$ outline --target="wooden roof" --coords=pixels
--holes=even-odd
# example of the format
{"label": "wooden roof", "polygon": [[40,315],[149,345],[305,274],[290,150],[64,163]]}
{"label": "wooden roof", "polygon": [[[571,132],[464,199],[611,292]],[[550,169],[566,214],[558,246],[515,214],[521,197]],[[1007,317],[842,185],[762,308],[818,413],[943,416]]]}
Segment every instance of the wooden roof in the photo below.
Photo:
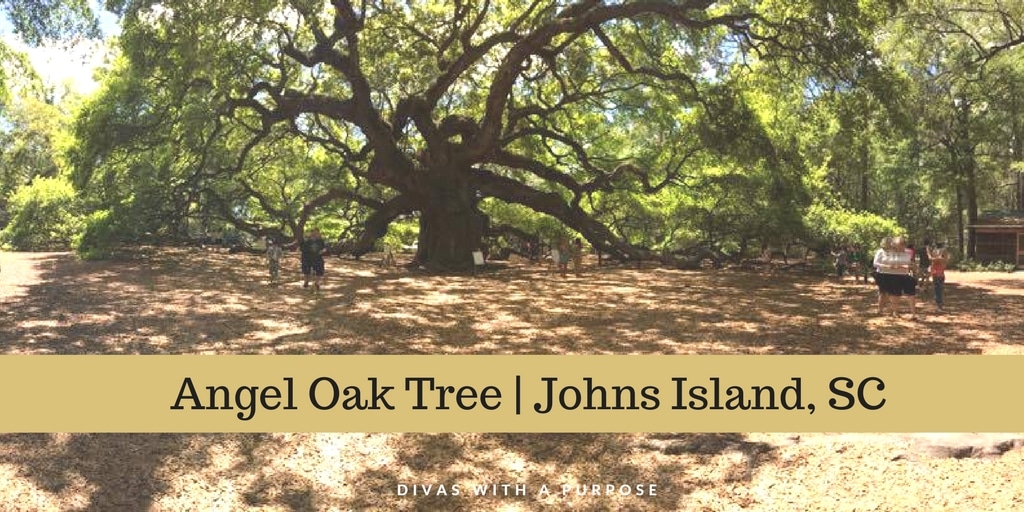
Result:
{"label": "wooden roof", "polygon": [[985,212],[980,215],[975,224],[968,226],[974,228],[979,228],[1024,229],[1024,211],[1003,211],[1001,212]]}

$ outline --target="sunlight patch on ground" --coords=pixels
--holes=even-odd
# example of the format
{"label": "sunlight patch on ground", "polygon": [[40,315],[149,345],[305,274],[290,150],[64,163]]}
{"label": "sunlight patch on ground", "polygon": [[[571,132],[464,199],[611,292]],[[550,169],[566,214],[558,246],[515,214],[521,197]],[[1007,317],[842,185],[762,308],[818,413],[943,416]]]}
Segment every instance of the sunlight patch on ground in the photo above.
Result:
{"label": "sunlight patch on ground", "polygon": [[681,312],[690,315],[698,314],[701,315],[705,315],[715,317],[722,316],[723,312],[720,308],[697,304],[685,304],[681,303],[677,305],[677,309]]}
{"label": "sunlight patch on ground", "polygon": [[98,325],[102,324],[106,324],[117,321],[121,316],[113,311],[108,313],[86,313],[75,315],[74,323],[82,325],[87,324],[94,324]]}
{"label": "sunlight patch on ground", "polygon": [[[345,434],[313,434],[311,440],[317,448],[325,470],[315,472],[313,476],[323,485],[334,485],[344,474],[351,474],[360,469],[379,469],[395,463],[396,451],[388,444],[389,436],[385,434],[363,433],[347,433]],[[300,471],[306,466],[297,458],[290,461],[290,469]],[[333,469],[342,470],[338,472],[330,471]]]}
{"label": "sunlight patch on ground", "polygon": [[498,467],[504,469],[504,471],[516,474],[520,474],[526,470],[529,463],[521,454],[513,452],[506,451],[498,456]]}
{"label": "sunlight patch on ground", "polygon": [[26,321],[19,322],[18,327],[24,329],[51,328],[57,328],[61,323],[57,320],[28,320]]}
{"label": "sunlight patch on ground", "polygon": [[59,487],[59,493],[51,492],[40,488],[36,483],[21,475],[17,466],[10,464],[0,463],[0,480],[3,484],[4,495],[10,497],[18,497],[18,510],[74,510],[83,509],[89,505],[92,493],[96,492],[96,486],[91,484],[79,474],[71,473],[64,475],[62,483]]}
{"label": "sunlight patch on ground", "polygon": [[53,354],[57,352],[53,349],[41,348],[37,348],[33,346],[33,341],[28,342],[29,347],[23,347],[6,350],[3,354],[18,355],[34,355]]}
{"label": "sunlight patch on ground", "polygon": [[409,325],[427,325],[435,327],[454,327],[458,323],[455,319],[444,321],[432,321],[425,319],[419,314],[415,312],[373,312],[370,317],[377,319],[397,320]]}
{"label": "sunlight patch on ground", "polygon": [[754,322],[738,320],[728,320],[726,321],[718,322],[717,325],[724,328],[744,332],[753,333],[762,332],[763,324]]}
{"label": "sunlight patch on ground", "polygon": [[566,315],[571,313],[575,310],[565,307],[550,307],[546,309],[547,313]]}
{"label": "sunlight patch on ground", "polygon": [[[214,445],[205,450],[209,463],[197,471],[192,468],[181,468],[181,460],[171,459],[156,471],[156,475],[169,484],[167,490],[154,498],[154,508],[160,510],[183,510],[191,507],[190,496],[202,495],[211,509],[226,508],[232,503],[244,503],[244,498],[240,492],[245,490],[253,479],[254,475],[234,473],[227,478],[228,469],[240,459]],[[203,449],[194,442],[190,449],[194,451]]]}
{"label": "sunlight patch on ground", "polygon": [[305,302],[304,298],[300,297],[291,297],[285,296],[278,299],[288,305],[294,305],[301,304]]}
{"label": "sunlight patch on ground", "polygon": [[983,353],[987,355],[1024,355],[1024,346],[1018,345],[1006,345],[1001,343],[983,342],[972,343],[972,346],[978,349]]}
{"label": "sunlight patch on ground", "polygon": [[269,318],[258,318],[253,321],[263,327],[264,331],[260,331],[260,334],[271,331],[278,335],[287,334],[296,334],[304,332],[306,330],[296,331],[296,325],[292,322]]}
{"label": "sunlight patch on ground", "polygon": [[234,446],[222,444],[203,444],[192,443],[191,449],[196,450],[205,450],[205,459],[209,461],[208,468],[216,472],[222,473],[227,472],[244,462],[244,458],[238,453]]}
{"label": "sunlight patch on ground", "polygon": [[564,326],[553,329],[552,333],[556,338],[564,340],[581,340],[585,342],[593,341],[587,334],[586,330],[578,326]]}
{"label": "sunlight patch on ground", "polygon": [[510,331],[522,332],[531,329],[532,325],[528,322],[520,320],[517,316],[504,312],[498,312],[481,318],[474,322],[473,329],[479,333],[485,334],[496,333],[507,333]]}
{"label": "sunlight patch on ground", "polygon": [[974,329],[959,328],[957,331],[957,335],[969,339],[974,340],[974,343],[987,343],[1004,341],[997,334],[982,330]]}
{"label": "sunlight patch on ground", "polygon": [[27,295],[28,287],[24,284],[26,276],[34,276],[38,275],[44,255],[39,254],[17,255],[0,251],[0,299],[0,303]]}
{"label": "sunlight patch on ground", "polygon": [[638,294],[641,290],[635,286],[621,285],[610,285],[604,288],[604,292],[610,294],[614,294],[624,296],[633,296]]}
{"label": "sunlight patch on ground", "polygon": [[986,290],[987,292],[998,295],[1020,296],[1024,296],[1024,286],[1013,288],[1007,287],[1011,282],[998,282],[994,283],[984,282],[974,284],[978,287]]}
{"label": "sunlight patch on ground", "polygon": [[158,335],[154,334],[146,337],[146,343],[153,346],[158,347],[167,347],[172,346],[174,342],[169,336],[163,335]]}
{"label": "sunlight patch on ground", "polygon": [[[170,484],[169,488],[154,501],[155,508],[162,510],[195,510],[194,496],[204,496],[202,510],[237,510],[243,503],[247,510],[292,510],[296,499],[308,494],[316,494],[318,506],[333,509],[328,505],[358,498],[366,494],[368,488],[378,488],[378,482],[360,480],[360,475],[379,471],[395,462],[395,450],[390,442],[396,437],[389,435],[356,433],[352,434],[270,434],[263,436],[265,442],[253,443],[251,436],[237,436],[225,441],[210,443],[216,439],[198,437],[183,454],[166,459],[156,475]],[[189,452],[202,453],[201,457],[189,456]]]}
{"label": "sunlight patch on ground", "polygon": [[366,288],[361,288],[355,291],[355,294],[363,296],[370,297],[376,296],[380,292],[371,287],[364,287]]}
{"label": "sunlight patch on ground", "polygon": [[350,277],[373,278],[379,276],[376,272],[369,270],[365,270],[346,268],[342,267],[332,272],[332,276],[337,276],[340,278]]}
{"label": "sunlight patch on ground", "polygon": [[434,291],[432,292],[420,297],[418,300],[421,304],[429,306],[459,304],[463,303],[463,299],[457,295],[452,294],[440,291]]}
{"label": "sunlight patch on ground", "polygon": [[292,336],[300,336],[309,333],[310,329],[305,327],[264,319],[259,322],[265,325],[265,330],[257,331],[249,334],[248,339],[261,342],[280,341]]}

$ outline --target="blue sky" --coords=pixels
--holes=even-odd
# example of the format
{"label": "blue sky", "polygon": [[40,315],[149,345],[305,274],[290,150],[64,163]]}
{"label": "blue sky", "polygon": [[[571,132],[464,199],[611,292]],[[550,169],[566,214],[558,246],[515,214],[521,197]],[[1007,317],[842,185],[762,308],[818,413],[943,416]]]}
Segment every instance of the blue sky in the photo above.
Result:
{"label": "blue sky", "polygon": [[[73,45],[63,44],[48,44],[38,47],[28,47],[13,32],[10,23],[5,16],[0,16],[0,38],[10,47],[27,55],[36,71],[48,86],[60,88],[66,87],[81,94],[87,94],[95,90],[98,85],[93,76],[95,69],[103,63],[107,48],[101,40],[94,41],[84,40]],[[101,30],[105,39],[119,34],[120,28],[117,16],[102,9],[100,2],[93,1],[94,10],[98,13]]]}

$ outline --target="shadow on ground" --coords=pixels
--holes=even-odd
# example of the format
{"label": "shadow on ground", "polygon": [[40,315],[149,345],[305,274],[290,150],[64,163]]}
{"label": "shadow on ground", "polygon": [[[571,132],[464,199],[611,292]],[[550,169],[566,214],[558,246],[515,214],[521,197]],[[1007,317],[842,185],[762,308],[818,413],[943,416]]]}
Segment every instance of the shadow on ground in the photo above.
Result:
{"label": "shadow on ground", "polygon": [[[159,434],[142,435],[0,434],[0,468],[17,468],[9,479],[37,496],[35,510],[173,510],[207,508],[220,504],[232,509],[242,508],[302,511],[385,509],[447,510],[492,509],[516,503],[527,508],[553,507],[618,508],[658,510],[676,509],[689,493],[730,482],[750,480],[757,468],[774,460],[774,447],[745,440],[742,434],[617,435],[599,434],[241,434],[201,435]],[[708,478],[704,471],[709,464],[721,466],[721,478]],[[655,496],[635,496],[638,484],[648,493],[653,484]],[[605,495],[610,483],[617,490]],[[619,494],[625,484],[632,492]],[[593,485],[599,485],[601,494],[595,495]],[[526,485],[520,495],[515,485]]]}
{"label": "shadow on ground", "polygon": [[560,278],[542,266],[518,266],[480,276],[427,276],[400,270],[382,270],[370,263],[333,259],[328,262],[330,281],[318,295],[300,287],[294,261],[286,262],[285,273],[293,278],[279,287],[267,286],[259,257],[184,250],[150,250],[124,262],[80,262],[67,255],[47,255],[31,262],[32,280],[17,294],[3,298],[2,350],[7,353],[52,354],[167,354],[188,353],[345,354],[692,354],[845,354],[979,354],[998,344],[1000,352],[1024,351],[1016,334],[1024,333],[1024,300],[1005,289],[952,283],[947,285],[949,312],[941,315],[921,296],[919,321],[877,316],[873,287],[806,276],[776,276],[730,271],[685,272],[670,270],[594,269],[580,278]]}
{"label": "shadow on ground", "polygon": [[[287,261],[283,272],[293,278],[279,287],[267,286],[259,257],[180,249],[146,250],[119,262],[81,262],[65,254],[23,255],[14,263],[6,259],[0,281],[0,352],[10,354],[180,354],[184,353],[349,354],[745,354],[939,354],[1024,353],[1024,307],[1019,279],[951,277],[947,293],[950,312],[939,314],[921,298],[921,321],[876,316],[873,287],[813,277],[720,271],[688,272],[659,269],[593,269],[583,277],[562,279],[543,266],[516,266],[478,276],[429,276],[347,260],[329,259],[330,282],[315,296],[297,282],[295,257]],[[172,435],[0,434],[0,479],[11,483],[2,500],[32,510],[178,510],[216,506],[275,510],[492,508],[519,499],[525,507],[675,509],[693,492],[748,480],[776,460],[777,448],[739,434],[621,435],[601,434],[294,434]],[[561,494],[561,484],[657,484],[657,497],[597,497]],[[462,485],[459,496],[400,496],[397,486],[429,483]],[[527,483],[526,497],[496,495],[474,496],[472,485]],[[542,485],[549,485],[551,496],[535,495]]]}

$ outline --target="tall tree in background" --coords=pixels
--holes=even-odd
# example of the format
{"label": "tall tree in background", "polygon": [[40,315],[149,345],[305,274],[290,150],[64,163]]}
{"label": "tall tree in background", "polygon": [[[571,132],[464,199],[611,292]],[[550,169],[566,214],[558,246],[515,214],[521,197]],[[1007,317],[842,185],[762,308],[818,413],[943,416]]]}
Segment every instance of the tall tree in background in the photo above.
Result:
{"label": "tall tree in background", "polygon": [[[68,114],[43,100],[43,87],[27,56],[13,49],[4,41],[0,41],[0,229],[4,228],[11,219],[10,203],[19,189],[28,188],[37,177],[59,180],[59,146],[68,145],[66,138],[59,143],[57,139],[64,137]],[[55,1],[25,1],[3,0],[0,4],[0,16],[6,17],[15,34],[31,46],[79,37],[94,37],[99,35],[98,25],[87,0]],[[22,192],[19,197],[26,198],[29,194]]]}
{"label": "tall tree in background", "polygon": [[967,6],[947,0],[911,1],[893,33],[898,49],[890,56],[907,68],[918,85],[917,105],[922,121],[919,132],[926,148],[933,142],[946,156],[933,161],[944,162],[940,180],[952,183],[957,234],[961,253],[974,258],[976,245],[973,227],[984,205],[995,206],[1007,203],[993,193],[1007,189],[993,183],[1009,172],[1015,176],[1014,189],[1019,188],[1020,177],[1016,172],[1016,128],[1022,113],[1011,84],[1021,75],[1019,47],[1024,45],[1024,4],[986,0]]}

